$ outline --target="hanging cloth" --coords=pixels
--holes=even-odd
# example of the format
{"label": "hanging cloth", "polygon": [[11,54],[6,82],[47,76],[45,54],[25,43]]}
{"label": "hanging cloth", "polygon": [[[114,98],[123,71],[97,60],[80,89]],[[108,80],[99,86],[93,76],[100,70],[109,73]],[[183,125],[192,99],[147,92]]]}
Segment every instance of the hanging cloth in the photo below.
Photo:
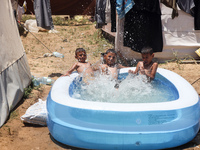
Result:
{"label": "hanging cloth", "polygon": [[177,7],[176,0],[161,0],[160,2],[164,4],[166,6],[173,9],[172,14],[172,19],[173,19],[178,16],[178,11]]}
{"label": "hanging cloth", "polygon": [[102,28],[102,25],[103,27],[106,23],[104,22],[106,22],[105,17],[106,1],[106,0],[96,0],[95,16],[96,26],[96,28]]}
{"label": "hanging cloth", "polygon": [[177,0],[177,5],[178,5],[180,9],[194,17],[194,29],[196,30],[200,30],[200,4],[199,0]]}
{"label": "hanging cloth", "polygon": [[131,10],[125,15],[124,30],[124,46],[130,47],[133,50],[137,52],[141,52],[141,49],[146,46],[149,46],[153,48],[154,52],[161,52],[163,48],[162,27],[161,20],[161,16],[160,5],[159,0],[134,0],[135,4]]}
{"label": "hanging cloth", "polygon": [[37,26],[41,27],[48,30],[53,30],[54,28],[52,17],[51,13],[50,0],[34,0],[34,8],[37,24]]}
{"label": "hanging cloth", "polygon": [[111,23],[111,7],[110,0],[107,0],[106,3],[105,15],[105,19],[106,21],[104,22],[108,23]]}
{"label": "hanging cloth", "polygon": [[194,16],[194,6],[195,8],[194,0],[177,0],[176,2],[180,9],[189,14],[193,16]]}
{"label": "hanging cloth", "polygon": [[120,19],[124,17],[125,15],[133,6],[135,4],[133,0],[116,0],[116,7],[118,15],[118,16]]}
{"label": "hanging cloth", "polygon": [[111,32],[116,32],[116,0],[110,0],[111,8]]}
{"label": "hanging cloth", "polygon": [[194,22],[195,30],[200,30],[200,0],[194,0],[195,5],[194,12]]}

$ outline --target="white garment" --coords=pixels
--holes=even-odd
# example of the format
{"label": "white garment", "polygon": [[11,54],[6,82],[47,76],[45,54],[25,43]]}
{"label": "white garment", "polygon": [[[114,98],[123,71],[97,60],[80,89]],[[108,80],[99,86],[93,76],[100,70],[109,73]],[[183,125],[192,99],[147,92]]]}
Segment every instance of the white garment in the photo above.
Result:
{"label": "white garment", "polygon": [[25,9],[26,5],[26,1],[24,1],[23,6],[20,6],[17,2],[16,0],[11,0],[13,10],[18,10],[16,11],[17,13],[17,20],[21,21],[22,17],[22,15],[26,12]]}
{"label": "white garment", "polygon": [[110,0],[107,0],[106,2],[105,15],[105,22],[107,23],[111,23],[111,7]]}
{"label": "white garment", "polygon": [[23,5],[22,8],[19,4],[18,6],[17,15],[18,19],[17,17],[18,21],[21,21],[22,17],[22,16],[25,12]]}
{"label": "white garment", "polygon": [[124,28],[124,22],[125,18],[120,19],[117,15],[116,24],[116,30],[115,45],[115,50],[118,51],[122,51],[124,48],[123,40]]}

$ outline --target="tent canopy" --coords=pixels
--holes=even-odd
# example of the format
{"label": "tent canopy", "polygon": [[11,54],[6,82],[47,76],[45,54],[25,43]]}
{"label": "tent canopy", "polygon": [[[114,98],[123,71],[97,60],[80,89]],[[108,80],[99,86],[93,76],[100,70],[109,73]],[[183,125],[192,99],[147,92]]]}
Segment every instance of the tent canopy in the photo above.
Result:
{"label": "tent canopy", "polygon": [[0,52],[1,56],[0,61],[0,72],[1,70],[0,79],[0,127],[4,124],[8,117],[10,112],[17,104],[21,99],[24,93],[24,88],[25,88],[30,84],[31,80],[31,75],[26,56],[20,37],[15,18],[14,17],[14,13],[11,5],[11,1],[6,0],[2,0],[4,1],[1,1],[0,10],[0,21]]}

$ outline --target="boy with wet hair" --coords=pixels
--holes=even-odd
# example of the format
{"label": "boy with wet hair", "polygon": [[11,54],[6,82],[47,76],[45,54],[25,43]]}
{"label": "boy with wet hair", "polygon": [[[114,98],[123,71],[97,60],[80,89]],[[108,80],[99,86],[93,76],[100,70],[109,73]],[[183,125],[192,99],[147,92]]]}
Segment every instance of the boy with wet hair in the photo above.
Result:
{"label": "boy with wet hair", "polygon": [[157,62],[153,62],[152,60],[154,57],[153,49],[150,47],[144,47],[141,51],[142,60],[144,61],[139,61],[136,67],[135,71],[131,70],[129,70],[129,73],[138,74],[146,75],[148,80],[150,81],[154,79],[155,77],[158,66],[158,63]]}
{"label": "boy with wet hair", "polygon": [[66,73],[67,74],[61,75],[64,76],[69,76],[75,69],[80,75],[82,72],[83,76],[93,75],[93,71],[91,67],[91,64],[88,62],[86,62],[87,56],[85,49],[81,48],[77,48],[75,52],[75,58],[79,61],[75,63],[74,64]]}
{"label": "boy with wet hair", "polygon": [[111,76],[111,79],[113,79],[117,80],[118,78],[118,71],[117,69],[125,68],[125,66],[121,66],[123,65],[117,63],[117,54],[115,50],[113,49],[109,49],[105,52],[107,53],[103,53],[104,63],[105,64],[101,64],[100,67],[100,68],[102,72],[102,74],[109,75]]}

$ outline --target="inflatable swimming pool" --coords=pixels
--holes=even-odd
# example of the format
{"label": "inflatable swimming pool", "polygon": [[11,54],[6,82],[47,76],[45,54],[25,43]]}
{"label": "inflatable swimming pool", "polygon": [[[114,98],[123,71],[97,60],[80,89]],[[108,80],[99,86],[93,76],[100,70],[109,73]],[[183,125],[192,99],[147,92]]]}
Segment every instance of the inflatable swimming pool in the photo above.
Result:
{"label": "inflatable swimming pool", "polygon": [[[192,140],[198,132],[199,128],[199,116],[200,112],[199,97],[194,88],[184,79],[175,73],[165,69],[158,68],[158,74],[168,82],[173,84],[177,93],[177,99],[165,102],[149,103],[114,103],[96,102],[71,98],[69,93],[74,80],[78,75],[77,73],[73,73],[70,77],[61,77],[57,79],[48,95],[47,102],[47,110],[48,114],[47,121],[47,125],[50,132],[54,139],[61,143],[75,147],[90,149],[125,149],[123,150],[132,149],[161,149],[179,146]],[[125,68],[120,70],[120,74],[127,72],[130,68]]]}

